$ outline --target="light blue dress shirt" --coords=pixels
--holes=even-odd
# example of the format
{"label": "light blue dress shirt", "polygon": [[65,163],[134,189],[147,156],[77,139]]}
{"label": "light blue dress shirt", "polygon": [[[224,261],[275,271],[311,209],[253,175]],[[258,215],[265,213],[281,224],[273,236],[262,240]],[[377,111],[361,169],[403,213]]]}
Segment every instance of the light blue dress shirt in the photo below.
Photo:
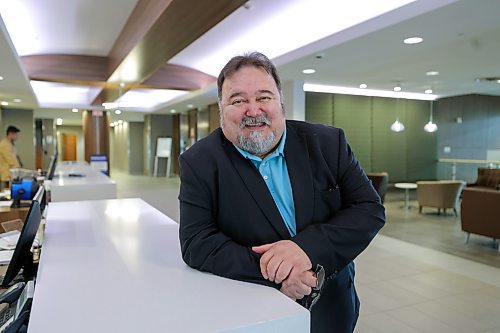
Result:
{"label": "light blue dress shirt", "polygon": [[235,145],[236,148],[243,156],[251,161],[259,171],[267,186],[282,217],[289,232],[292,237],[296,235],[296,229],[295,212],[292,189],[291,185],[284,153],[284,149],[286,138],[286,127],[279,144],[275,150],[263,159],[241,149]]}

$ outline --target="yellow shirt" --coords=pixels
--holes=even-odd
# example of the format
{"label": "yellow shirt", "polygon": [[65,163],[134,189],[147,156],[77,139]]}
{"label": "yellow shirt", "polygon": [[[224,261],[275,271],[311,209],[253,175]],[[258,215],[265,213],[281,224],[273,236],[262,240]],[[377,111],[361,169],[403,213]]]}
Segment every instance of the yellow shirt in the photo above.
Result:
{"label": "yellow shirt", "polygon": [[0,178],[2,181],[6,181],[10,180],[10,168],[19,168],[20,166],[17,157],[15,146],[6,138],[5,138],[0,141]]}

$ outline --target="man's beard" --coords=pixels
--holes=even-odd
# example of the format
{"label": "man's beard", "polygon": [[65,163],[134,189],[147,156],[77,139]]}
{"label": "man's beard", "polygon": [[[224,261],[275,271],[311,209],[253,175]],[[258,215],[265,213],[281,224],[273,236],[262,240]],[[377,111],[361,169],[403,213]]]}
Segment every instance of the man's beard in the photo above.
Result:
{"label": "man's beard", "polygon": [[[264,155],[270,152],[274,145],[275,139],[277,135],[276,130],[274,130],[266,137],[264,136],[262,131],[250,131],[250,135],[246,137],[241,134],[237,136],[237,139],[240,147],[244,150],[254,155]],[[247,117],[243,118],[240,124],[240,128],[244,128],[250,124],[263,123],[269,126],[271,125],[271,121],[265,116],[261,116],[255,118],[251,117]]]}

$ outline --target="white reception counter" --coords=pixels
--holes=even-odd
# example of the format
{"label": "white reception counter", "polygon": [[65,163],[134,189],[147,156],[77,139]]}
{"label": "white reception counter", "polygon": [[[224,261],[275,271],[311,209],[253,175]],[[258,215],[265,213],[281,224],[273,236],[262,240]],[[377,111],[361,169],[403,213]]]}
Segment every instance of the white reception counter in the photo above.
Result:
{"label": "white reception counter", "polygon": [[117,193],[116,182],[99,171],[92,168],[87,162],[60,162],[57,166],[54,176],[51,182],[51,200],[54,202],[68,201],[89,200],[114,199],[117,198]]}
{"label": "white reception counter", "polygon": [[181,258],[177,223],[140,199],[111,200],[50,203],[40,263],[28,333],[131,332],[231,332],[288,333],[309,332],[309,312],[275,289],[253,284],[230,280],[194,270],[185,265]]}

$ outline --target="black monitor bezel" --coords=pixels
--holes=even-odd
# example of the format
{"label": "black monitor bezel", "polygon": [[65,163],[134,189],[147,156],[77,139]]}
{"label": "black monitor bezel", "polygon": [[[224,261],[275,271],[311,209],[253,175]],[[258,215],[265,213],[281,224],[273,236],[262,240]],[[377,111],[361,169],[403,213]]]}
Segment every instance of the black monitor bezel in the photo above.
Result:
{"label": "black monitor bezel", "polygon": [[56,152],[52,157],[49,163],[48,169],[47,170],[47,174],[46,178],[49,180],[52,180],[54,175],[57,163],[58,155]]}
{"label": "black monitor bezel", "polygon": [[40,204],[37,200],[32,200],[31,204],[22,229],[15,249],[11,260],[9,263],[6,273],[0,286],[5,287],[11,283],[23,268],[28,272],[32,270],[33,262],[33,257],[31,252],[31,248],[37,233],[40,224],[41,218]]}
{"label": "black monitor bezel", "polygon": [[46,196],[46,192],[44,186],[42,185],[40,185],[37,191],[33,197],[32,200],[38,201],[40,208],[41,213],[43,214],[44,211],[47,204],[46,200],[47,200]]}

